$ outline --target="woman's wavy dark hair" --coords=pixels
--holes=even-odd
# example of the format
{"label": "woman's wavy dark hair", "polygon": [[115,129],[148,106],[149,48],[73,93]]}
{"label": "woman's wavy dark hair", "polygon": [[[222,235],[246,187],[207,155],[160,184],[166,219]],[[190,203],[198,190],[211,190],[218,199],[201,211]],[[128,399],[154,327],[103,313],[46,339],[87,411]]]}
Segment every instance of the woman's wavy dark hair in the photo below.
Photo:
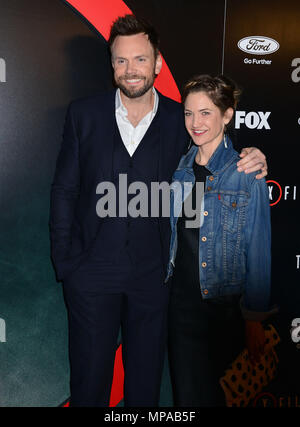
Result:
{"label": "woman's wavy dark hair", "polygon": [[232,108],[235,110],[239,99],[241,94],[241,90],[236,84],[236,83],[226,76],[222,75],[215,77],[210,75],[204,74],[202,75],[197,75],[193,77],[184,85],[181,98],[184,105],[187,97],[190,93],[199,92],[205,92],[214,104],[221,110],[223,115],[228,108]]}

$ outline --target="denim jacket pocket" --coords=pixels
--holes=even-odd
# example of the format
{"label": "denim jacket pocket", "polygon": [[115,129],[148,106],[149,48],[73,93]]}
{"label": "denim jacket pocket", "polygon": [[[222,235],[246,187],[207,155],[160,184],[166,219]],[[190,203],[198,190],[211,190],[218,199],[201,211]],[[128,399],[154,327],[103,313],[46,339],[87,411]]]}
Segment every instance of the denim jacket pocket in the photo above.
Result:
{"label": "denim jacket pocket", "polygon": [[235,193],[224,193],[220,195],[221,207],[222,240],[222,263],[224,278],[227,284],[231,285],[240,283],[244,280],[246,272],[246,260],[244,247],[245,243],[243,230],[245,226],[246,218],[246,208],[248,204],[248,195],[245,193]]}
{"label": "denim jacket pocket", "polygon": [[224,230],[232,233],[236,233],[245,223],[245,217],[246,207],[248,204],[248,195],[239,193],[236,194],[232,193],[224,193],[220,194],[221,208],[221,222]]}

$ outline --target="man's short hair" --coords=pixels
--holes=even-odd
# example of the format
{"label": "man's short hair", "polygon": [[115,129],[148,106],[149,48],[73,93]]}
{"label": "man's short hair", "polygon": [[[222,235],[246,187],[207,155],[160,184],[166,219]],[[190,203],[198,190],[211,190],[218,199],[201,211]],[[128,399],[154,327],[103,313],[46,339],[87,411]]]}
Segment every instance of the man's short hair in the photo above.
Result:
{"label": "man's short hair", "polygon": [[110,36],[108,41],[110,49],[117,36],[128,36],[143,33],[147,35],[150,42],[154,50],[155,59],[159,53],[159,38],[158,34],[153,26],[145,20],[139,17],[139,18],[130,14],[126,15],[117,19],[117,20],[113,22],[110,33]]}

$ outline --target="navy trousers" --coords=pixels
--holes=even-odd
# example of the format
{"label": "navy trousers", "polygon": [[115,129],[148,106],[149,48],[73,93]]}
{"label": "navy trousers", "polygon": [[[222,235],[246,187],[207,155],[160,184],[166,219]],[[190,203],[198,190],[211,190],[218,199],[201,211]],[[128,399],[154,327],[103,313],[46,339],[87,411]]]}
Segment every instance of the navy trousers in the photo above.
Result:
{"label": "navy trousers", "polygon": [[122,333],[122,350],[124,369],[124,405],[133,407],[146,406],[158,406],[162,371],[165,351],[167,328],[167,310],[169,290],[163,279],[163,271],[160,260],[153,264],[134,265],[125,249],[115,261],[107,261],[99,259],[92,259],[81,266],[64,281],[64,295],[68,310],[69,328],[69,341],[71,406],[108,406],[113,375],[114,360],[120,328]]}

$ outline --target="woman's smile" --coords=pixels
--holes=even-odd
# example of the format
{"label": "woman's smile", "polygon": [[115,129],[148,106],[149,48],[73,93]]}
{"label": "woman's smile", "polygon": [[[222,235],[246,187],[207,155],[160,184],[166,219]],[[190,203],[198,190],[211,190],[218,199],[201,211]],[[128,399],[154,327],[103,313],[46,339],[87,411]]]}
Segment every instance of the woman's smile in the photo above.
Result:
{"label": "woman's smile", "polygon": [[201,130],[191,129],[191,133],[192,132],[194,136],[201,136],[207,132],[207,130]]}

